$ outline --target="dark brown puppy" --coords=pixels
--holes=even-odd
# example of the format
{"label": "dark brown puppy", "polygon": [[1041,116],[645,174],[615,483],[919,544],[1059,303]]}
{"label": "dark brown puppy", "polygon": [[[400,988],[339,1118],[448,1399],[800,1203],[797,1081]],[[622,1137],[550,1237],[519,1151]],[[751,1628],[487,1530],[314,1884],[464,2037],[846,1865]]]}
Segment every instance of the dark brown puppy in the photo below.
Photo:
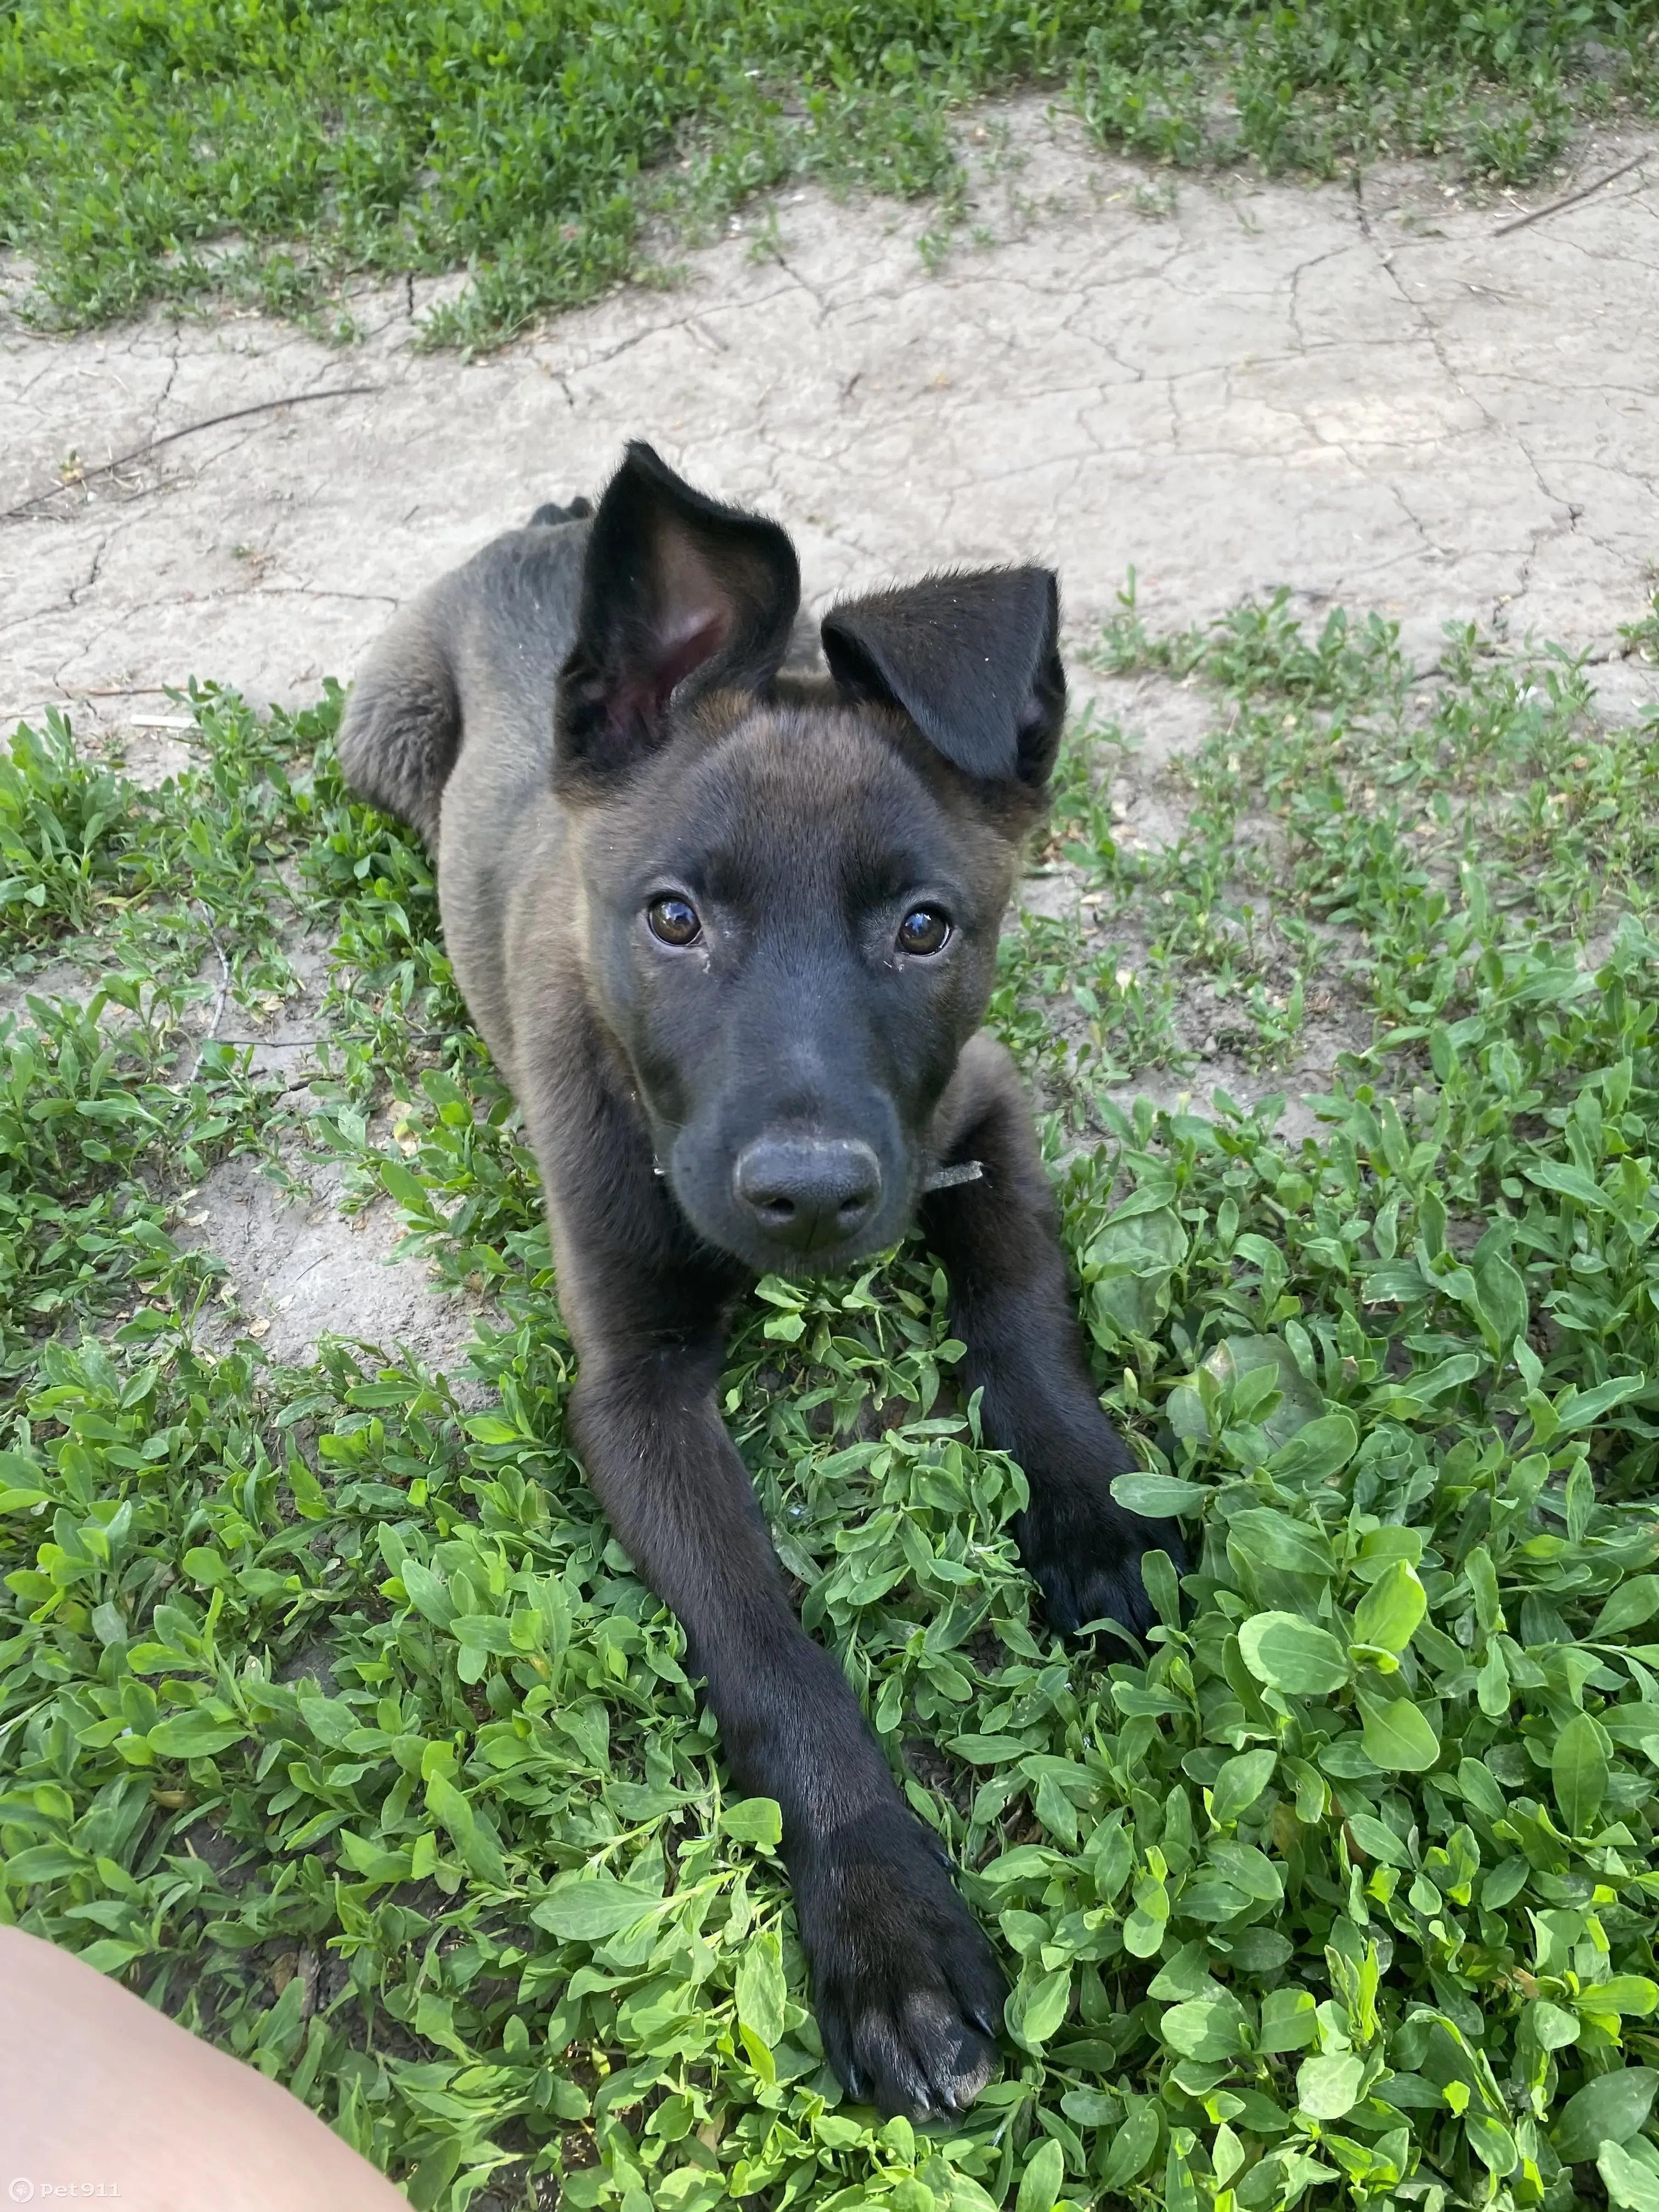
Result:
{"label": "dark brown puppy", "polygon": [[498,540],[400,615],[359,677],[340,744],[353,787],[418,829],[437,855],[445,940],[471,1013],[521,1106],[544,1180],[562,1306],[580,1356],[572,1417],[585,1467],[625,1550],[683,1624],[741,1787],[777,1798],[826,2053],[852,2094],[915,2113],[965,2106],[991,2073],[1005,1982],[929,1834],[908,1810],[838,1664],[799,1627],[745,1470],[716,1412],[726,1310],[759,1272],[824,1272],[892,1243],[915,1221],[950,1271],[953,1317],[988,1437],[1018,1459],[1031,1492],[1018,1537],[1058,1626],[1106,1617],[1144,1626],[1143,1547],[1179,1548],[1171,1524],[1142,1522],[1113,1504],[1109,1480],[1133,1463],[1101,1412],[1086,1365],[1029,1111],[1006,1054],[980,1029],[1022,839],[1040,817],[1065,709],[1054,578],[1036,568],[946,576],[836,608],[822,625],[828,682],[780,678],[799,597],[794,550],[778,526],[704,499],[635,444],[594,514],[553,508]]}

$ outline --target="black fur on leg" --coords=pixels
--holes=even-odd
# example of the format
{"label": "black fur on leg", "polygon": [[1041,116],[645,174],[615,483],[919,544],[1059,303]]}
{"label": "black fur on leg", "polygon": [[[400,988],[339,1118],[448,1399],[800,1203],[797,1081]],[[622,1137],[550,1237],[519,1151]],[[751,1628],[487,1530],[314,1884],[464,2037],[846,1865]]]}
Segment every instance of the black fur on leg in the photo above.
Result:
{"label": "black fur on leg", "polygon": [[968,1387],[983,1389],[981,1412],[987,1439],[1017,1459],[1027,1478],[1030,1501],[1016,1528],[1024,1563],[1041,1588],[1050,1624],[1069,1635],[1091,1620],[1108,1619],[1140,1637],[1155,1619],[1139,1573],[1142,1552],[1161,1547],[1182,1571],[1187,1559],[1176,1522],[1146,1520],[1119,1505],[1110,1494],[1113,1477],[1134,1471],[1136,1462],[1103,1414],[1091,1380],[1057,1229],[1056,1210],[1018,1076],[1003,1048],[982,1034],[965,1050],[941,1116],[949,1137],[942,1157],[977,1159],[983,1168],[980,1179],[939,1191],[924,1202],[923,1230],[950,1273],[953,1330],[965,1343]]}

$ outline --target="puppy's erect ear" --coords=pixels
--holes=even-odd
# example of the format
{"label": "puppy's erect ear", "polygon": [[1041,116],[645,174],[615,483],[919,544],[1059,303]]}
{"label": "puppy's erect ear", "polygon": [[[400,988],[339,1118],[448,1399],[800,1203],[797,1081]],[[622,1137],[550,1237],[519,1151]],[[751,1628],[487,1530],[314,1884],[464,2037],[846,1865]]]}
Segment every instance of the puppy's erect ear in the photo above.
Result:
{"label": "puppy's erect ear", "polygon": [[1044,568],[1022,568],[931,577],[916,585],[834,607],[823,623],[822,639],[830,673],[844,696],[895,705],[908,714],[933,745],[963,773],[981,780],[1015,781],[1040,788],[1052,770],[1064,716],[1066,684],[1058,648],[1059,607],[1056,578]]}
{"label": "puppy's erect ear", "polygon": [[662,740],[671,697],[722,687],[763,691],[773,683],[787,647],[799,597],[799,566],[792,544],[781,527],[763,518],[720,505],[685,484],[646,443],[632,442],[599,504],[586,549],[575,642],[560,674],[556,711],[556,753],[560,769],[609,773],[635,764]]}

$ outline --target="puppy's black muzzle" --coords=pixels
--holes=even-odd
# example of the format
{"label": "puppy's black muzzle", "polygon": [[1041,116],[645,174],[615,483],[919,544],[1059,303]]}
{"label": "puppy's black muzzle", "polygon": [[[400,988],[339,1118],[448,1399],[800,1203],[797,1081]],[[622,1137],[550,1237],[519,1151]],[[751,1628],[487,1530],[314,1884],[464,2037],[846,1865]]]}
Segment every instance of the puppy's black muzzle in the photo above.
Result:
{"label": "puppy's black muzzle", "polygon": [[770,1243],[793,1255],[842,1246],[858,1237],[877,1212],[882,1194],[882,1167],[872,1147],[860,1140],[762,1137],[745,1146],[734,1164],[732,1187],[737,1205]]}

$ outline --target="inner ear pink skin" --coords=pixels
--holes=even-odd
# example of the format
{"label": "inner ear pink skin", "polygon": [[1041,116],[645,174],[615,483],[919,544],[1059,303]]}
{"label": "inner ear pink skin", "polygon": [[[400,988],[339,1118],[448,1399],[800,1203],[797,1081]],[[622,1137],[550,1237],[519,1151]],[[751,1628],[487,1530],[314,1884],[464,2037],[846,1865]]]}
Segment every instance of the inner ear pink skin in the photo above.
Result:
{"label": "inner ear pink skin", "polygon": [[725,641],[732,623],[729,612],[718,607],[694,611],[662,640],[661,654],[656,667],[653,687],[656,706],[663,709],[678,684],[715,654]]}

